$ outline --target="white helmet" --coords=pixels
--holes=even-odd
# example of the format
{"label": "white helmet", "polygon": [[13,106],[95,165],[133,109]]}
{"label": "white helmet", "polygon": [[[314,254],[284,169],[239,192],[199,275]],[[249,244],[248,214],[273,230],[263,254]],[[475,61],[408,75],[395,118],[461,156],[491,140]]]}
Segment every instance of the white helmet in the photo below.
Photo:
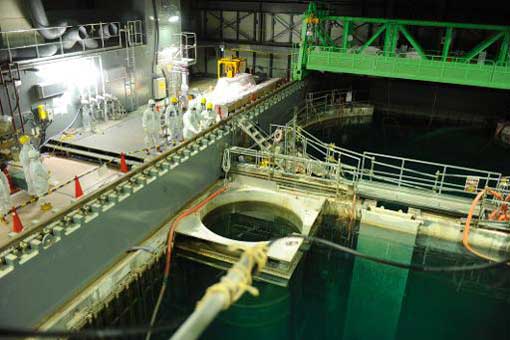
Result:
{"label": "white helmet", "polygon": [[150,106],[155,106],[156,103],[154,99],[149,99],[148,104]]}

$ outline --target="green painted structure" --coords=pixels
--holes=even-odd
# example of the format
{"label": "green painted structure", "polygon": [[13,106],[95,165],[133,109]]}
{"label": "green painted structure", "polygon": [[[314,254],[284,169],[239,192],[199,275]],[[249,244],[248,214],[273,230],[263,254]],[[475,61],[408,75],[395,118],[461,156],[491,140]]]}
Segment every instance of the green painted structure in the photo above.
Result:
{"label": "green painted structure", "polygon": [[[510,64],[509,60],[510,26],[504,26],[388,19],[335,16],[330,16],[327,11],[318,9],[316,3],[311,3],[304,15],[299,50],[293,55],[293,79],[298,80],[303,79],[309,71],[323,71],[426,81],[493,88],[502,89],[510,89]],[[469,51],[452,50],[456,30],[477,30],[487,37]],[[430,52],[424,48],[411,32],[425,28],[440,31],[442,35],[442,43],[438,50]],[[372,25],[374,34],[368,35],[366,41],[360,41],[361,45],[353,46],[353,36],[356,29],[368,24]],[[332,38],[331,31],[334,26],[342,26],[342,35],[337,39]],[[408,53],[398,49],[399,40],[413,48],[413,53]],[[375,43],[379,41],[380,50],[375,53],[367,53],[367,48]],[[482,52],[491,52],[487,57],[477,58]]]}

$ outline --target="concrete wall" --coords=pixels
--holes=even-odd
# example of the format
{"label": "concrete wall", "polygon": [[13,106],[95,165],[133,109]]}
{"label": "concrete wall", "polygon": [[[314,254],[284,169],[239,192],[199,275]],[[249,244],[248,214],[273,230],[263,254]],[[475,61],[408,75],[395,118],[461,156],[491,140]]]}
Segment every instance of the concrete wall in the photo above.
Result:
{"label": "concrete wall", "polygon": [[[146,103],[151,94],[152,80],[152,63],[154,43],[154,20],[151,0],[107,1],[50,1],[44,1],[51,24],[63,18],[70,18],[71,23],[94,23],[108,21],[117,21],[124,22],[128,20],[139,19],[144,20],[146,24],[146,45],[136,48],[136,82],[137,106]],[[21,72],[21,85],[18,89],[20,100],[20,107],[29,132],[34,125],[32,109],[39,104],[44,104],[50,107],[56,107],[60,99],[41,102],[37,100],[34,91],[34,85],[49,80],[41,78],[44,73],[39,71],[47,65],[42,64]],[[1,0],[0,5],[0,26],[3,31],[10,30],[31,29],[31,20],[27,18],[26,11],[23,5],[23,0]],[[173,33],[180,31],[180,22],[174,24],[168,23],[168,18],[171,13],[180,9],[180,0],[158,1],[160,21],[160,48],[170,45],[170,38]],[[63,113],[59,114],[57,119],[48,128],[47,135],[51,136],[57,133],[73,121],[79,107],[79,95],[77,90],[70,90],[65,93],[68,104]],[[104,68],[106,72],[126,66],[126,50],[122,50],[98,53],[102,59]],[[126,107],[123,82],[118,80],[108,85],[106,91],[122,99]],[[11,115],[4,87],[0,87],[0,99],[6,114]],[[14,101],[14,91],[12,87],[9,92]],[[80,126],[82,120],[78,119],[74,126]],[[55,65],[64,65],[69,61],[62,61]],[[16,114],[17,126],[20,120]]]}

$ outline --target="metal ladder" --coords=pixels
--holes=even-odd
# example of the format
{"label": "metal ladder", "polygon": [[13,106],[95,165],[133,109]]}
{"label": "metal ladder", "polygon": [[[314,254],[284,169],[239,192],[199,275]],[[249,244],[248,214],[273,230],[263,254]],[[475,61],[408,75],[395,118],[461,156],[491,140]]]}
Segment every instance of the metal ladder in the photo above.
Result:
{"label": "metal ladder", "polygon": [[244,132],[259,146],[262,151],[272,152],[272,145],[267,139],[264,133],[250,120],[245,118],[240,118],[238,124],[242,131]]}

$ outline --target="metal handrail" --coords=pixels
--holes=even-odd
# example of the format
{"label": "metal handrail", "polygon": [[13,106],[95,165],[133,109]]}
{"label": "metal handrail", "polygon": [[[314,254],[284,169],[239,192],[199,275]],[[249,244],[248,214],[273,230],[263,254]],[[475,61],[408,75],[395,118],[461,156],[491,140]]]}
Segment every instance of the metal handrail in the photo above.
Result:
{"label": "metal handrail", "polygon": [[[357,170],[352,171],[353,176],[352,180],[356,182],[365,181],[390,183],[400,187],[405,187],[429,191],[440,194],[445,193],[466,197],[475,195],[486,187],[497,187],[502,177],[501,173],[465,167],[396,156],[370,152],[361,153],[334,145],[325,143],[298,125],[298,116],[307,109],[303,106],[296,113],[294,118],[285,125],[271,124],[271,132],[281,128],[284,132],[283,136],[294,136],[294,143],[301,143],[303,158],[324,162],[328,164],[333,164],[337,162],[343,166],[351,166]],[[312,150],[323,160],[315,158],[309,151]],[[286,146],[289,142],[285,140]],[[287,148],[282,149],[286,152]]]}
{"label": "metal handrail", "polygon": [[[294,175],[301,174],[313,177],[316,180],[324,181],[330,184],[337,184],[341,182],[353,184],[357,177],[357,168],[347,165],[339,163],[331,163],[313,159],[263,151],[237,147],[231,147],[228,154],[231,164],[236,163],[233,157],[237,156],[243,156],[243,160],[239,162],[239,157],[237,163],[244,163],[253,165],[259,168],[266,168],[272,172],[278,172],[289,175]],[[350,181],[345,174],[349,174],[352,178]],[[302,170],[297,171],[298,168]]]}

